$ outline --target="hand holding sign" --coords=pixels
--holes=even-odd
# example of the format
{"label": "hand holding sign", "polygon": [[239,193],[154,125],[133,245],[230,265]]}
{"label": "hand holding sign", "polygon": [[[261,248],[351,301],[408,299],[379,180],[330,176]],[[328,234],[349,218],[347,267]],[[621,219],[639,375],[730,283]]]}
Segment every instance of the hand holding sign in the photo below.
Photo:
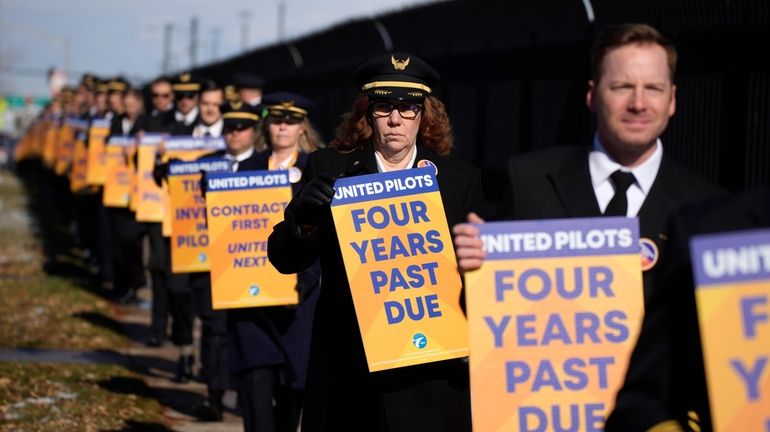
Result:
{"label": "hand holding sign", "polygon": [[483,265],[486,254],[483,249],[483,243],[479,236],[479,229],[472,224],[479,224],[484,223],[484,220],[472,212],[468,214],[468,223],[464,223],[455,225],[452,230],[454,237],[455,252],[458,260],[458,268],[461,273],[478,269]]}
{"label": "hand holding sign", "polygon": [[335,193],[333,186],[334,182],[334,178],[328,173],[322,173],[305,185],[299,192],[297,201],[299,204],[294,211],[294,215],[297,225],[306,225],[317,226],[324,213],[330,204]]}

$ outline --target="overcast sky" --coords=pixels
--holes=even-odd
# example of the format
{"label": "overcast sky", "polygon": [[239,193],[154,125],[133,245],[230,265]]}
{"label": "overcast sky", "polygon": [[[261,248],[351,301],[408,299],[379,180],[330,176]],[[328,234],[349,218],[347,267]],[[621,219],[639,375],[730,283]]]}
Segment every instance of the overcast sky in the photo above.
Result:
{"label": "overcast sky", "polygon": [[[241,51],[243,23],[247,23],[249,49],[276,43],[278,35],[279,0],[19,0],[0,0],[0,93],[47,95],[47,86],[44,71],[51,67],[65,68],[68,61],[71,75],[70,81],[78,80],[80,73],[87,71],[102,75],[123,74],[136,81],[150,79],[162,72],[164,25],[173,24],[171,70],[177,70],[190,66],[190,30],[192,17],[197,15],[199,42],[197,61],[198,65],[229,57]],[[282,0],[285,6],[285,39],[295,38],[356,18],[375,16],[431,0]]]}

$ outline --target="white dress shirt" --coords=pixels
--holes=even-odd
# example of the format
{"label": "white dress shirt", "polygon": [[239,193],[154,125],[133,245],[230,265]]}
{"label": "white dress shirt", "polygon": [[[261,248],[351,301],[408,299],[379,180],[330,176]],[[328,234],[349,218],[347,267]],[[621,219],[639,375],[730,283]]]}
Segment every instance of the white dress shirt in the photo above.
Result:
{"label": "white dress shirt", "polygon": [[232,172],[237,172],[239,163],[240,162],[245,160],[252,156],[254,152],[254,148],[252,147],[246,151],[238,155],[232,155],[225,152],[224,158],[228,160],[233,161],[232,166]]}
{"label": "white dress shirt", "polygon": [[223,119],[220,118],[218,121],[211,125],[207,126],[201,123],[195,126],[193,133],[193,137],[198,138],[206,137],[206,133],[208,132],[210,137],[217,138],[222,137],[223,123]]}
{"label": "white dress shirt", "polygon": [[621,165],[608,154],[600,142],[597,134],[594,138],[592,149],[589,155],[589,168],[592,184],[601,212],[604,212],[615,192],[615,187],[610,177],[612,173],[619,169],[626,172],[630,172],[635,176],[635,181],[626,192],[628,205],[627,210],[627,216],[631,217],[637,215],[655,180],[661,164],[663,149],[660,139],[657,140],[655,152],[640,165],[630,169]]}
{"label": "white dress shirt", "polygon": [[128,135],[135,122],[131,121],[128,117],[125,117],[121,119],[121,124],[122,134],[124,135]]}
{"label": "white dress shirt", "polygon": [[186,125],[189,125],[194,122],[198,115],[199,111],[198,107],[196,105],[189,113],[185,115],[178,111],[174,112],[176,122],[182,122]]}
{"label": "white dress shirt", "polygon": [[173,102],[169,102],[166,107],[162,110],[154,109],[151,112],[151,116],[155,117],[156,116],[174,109],[174,105]]}
{"label": "white dress shirt", "polygon": [[[388,170],[385,166],[381,156],[378,151],[374,152],[378,170],[379,173],[387,172],[393,170]],[[416,158],[416,145],[412,147],[411,161],[406,165],[406,168],[410,168],[414,165]]]}

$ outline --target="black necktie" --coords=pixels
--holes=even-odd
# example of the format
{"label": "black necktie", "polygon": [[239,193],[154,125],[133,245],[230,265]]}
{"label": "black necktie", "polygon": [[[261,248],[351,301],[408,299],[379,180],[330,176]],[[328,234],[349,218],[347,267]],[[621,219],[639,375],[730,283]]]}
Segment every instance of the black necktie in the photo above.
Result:
{"label": "black necktie", "polygon": [[609,203],[604,213],[605,216],[626,216],[628,205],[626,192],[631,185],[636,181],[633,173],[616,170],[610,177],[615,187],[615,194]]}

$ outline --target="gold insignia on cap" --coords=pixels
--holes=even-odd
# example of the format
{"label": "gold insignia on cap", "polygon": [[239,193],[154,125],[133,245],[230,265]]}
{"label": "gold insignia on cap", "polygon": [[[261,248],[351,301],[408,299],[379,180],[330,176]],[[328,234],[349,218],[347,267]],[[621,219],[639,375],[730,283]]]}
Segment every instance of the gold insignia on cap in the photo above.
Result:
{"label": "gold insignia on cap", "polygon": [[[423,84],[414,82],[394,81],[375,81],[368,83],[364,84],[361,88],[364,92],[371,89],[378,89],[383,87],[387,87],[404,88],[416,90],[421,90],[427,93],[431,93],[431,88]],[[373,90],[376,92],[379,90]]]}
{"label": "gold insignia on cap", "polygon": [[183,82],[187,82],[191,80],[191,74],[187,73],[180,75],[180,81]]}
{"label": "gold insignia on cap", "polygon": [[407,57],[407,58],[403,60],[399,59],[396,59],[393,54],[391,57],[391,62],[395,69],[396,70],[401,71],[405,70],[408,65],[410,61],[410,57]]}
{"label": "gold insignia on cap", "polygon": [[392,93],[391,91],[379,89],[375,89],[373,92],[374,94],[381,95],[388,95]]}
{"label": "gold insignia on cap", "polygon": [[421,92],[407,92],[408,95],[415,97],[422,97],[425,95]]}
{"label": "gold insignia on cap", "polygon": [[246,112],[228,112],[224,114],[223,113],[222,118],[226,120],[232,119],[239,120],[243,119],[250,120],[255,122],[259,121],[259,116],[255,114]]}
{"label": "gold insignia on cap", "polygon": [[236,110],[240,110],[243,104],[241,101],[232,101],[231,104],[232,109]]}
{"label": "gold insignia on cap", "polygon": [[296,118],[301,118],[308,115],[308,111],[302,108],[294,106],[294,102],[281,102],[277,105],[269,105],[264,108],[269,111],[270,115],[277,116],[282,116],[288,114]]}

